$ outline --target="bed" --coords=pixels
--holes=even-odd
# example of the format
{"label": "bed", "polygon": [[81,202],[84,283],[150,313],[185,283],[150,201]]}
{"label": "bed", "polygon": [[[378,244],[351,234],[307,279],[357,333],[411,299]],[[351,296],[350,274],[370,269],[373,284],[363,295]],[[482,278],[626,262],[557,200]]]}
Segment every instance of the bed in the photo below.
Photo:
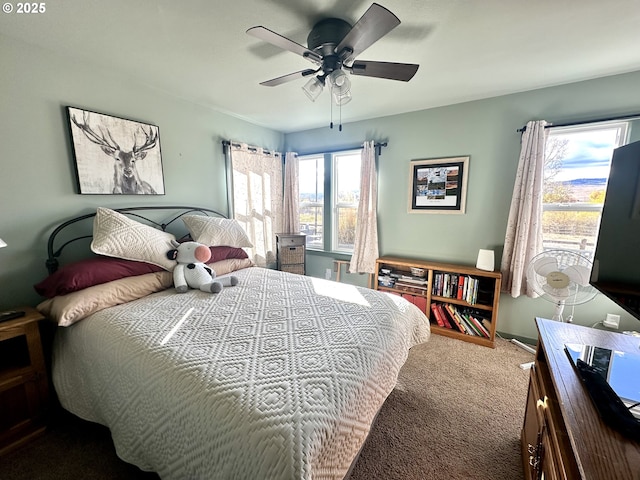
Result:
{"label": "bed", "polygon": [[[347,475],[365,441],[379,409],[395,385],[397,377],[411,347],[429,340],[429,322],[419,309],[401,297],[359,287],[254,266],[249,259],[226,257],[211,263],[217,272],[236,275],[240,283],[213,295],[196,289],[180,295],[172,288],[170,271],[166,268],[129,275],[88,286],[81,281],[70,291],[56,291],[56,271],[45,280],[48,298],[37,308],[61,325],[56,331],[53,353],[53,383],[62,406],[79,417],[109,427],[119,457],[165,479],[318,479],[341,479]],[[234,249],[242,247],[217,244],[209,247]],[[208,242],[234,243],[217,238],[207,238]],[[123,261],[119,252],[111,260]],[[147,265],[146,261],[123,259]]]}

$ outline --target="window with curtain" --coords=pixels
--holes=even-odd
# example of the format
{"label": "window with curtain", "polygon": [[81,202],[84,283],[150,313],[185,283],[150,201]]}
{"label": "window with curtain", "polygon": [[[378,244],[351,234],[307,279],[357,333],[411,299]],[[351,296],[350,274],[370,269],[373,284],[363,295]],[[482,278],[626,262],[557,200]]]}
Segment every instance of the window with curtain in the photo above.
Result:
{"label": "window with curtain", "polygon": [[612,155],[614,149],[626,143],[628,127],[628,122],[602,122],[576,126],[548,127],[544,164],[542,212],[542,232],[544,249],[575,250],[591,259],[594,252],[604,200]]}
{"label": "window with curtain", "polygon": [[360,196],[361,150],[357,149],[332,153],[303,156],[299,156],[299,213],[301,233],[306,234],[308,249],[347,253],[353,253],[355,238],[358,204]]}
{"label": "window with curtain", "polygon": [[250,257],[256,265],[271,267],[276,264],[276,243],[275,234],[282,232],[283,202],[283,182],[282,159],[281,154],[235,142],[231,142],[228,153],[231,211],[231,217],[237,220],[244,228],[253,244],[253,248],[247,249]]}

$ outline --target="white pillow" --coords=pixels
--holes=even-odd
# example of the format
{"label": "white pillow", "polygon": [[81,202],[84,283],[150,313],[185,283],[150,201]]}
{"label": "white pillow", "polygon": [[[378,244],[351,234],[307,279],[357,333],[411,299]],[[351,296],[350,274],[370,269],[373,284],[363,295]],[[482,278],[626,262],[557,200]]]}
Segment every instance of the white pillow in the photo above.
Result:
{"label": "white pillow", "polygon": [[237,248],[254,247],[246,233],[239,223],[235,220],[213,217],[202,215],[185,215],[182,218],[193,240],[208,246],[228,246]]}
{"label": "white pillow", "polygon": [[98,207],[93,226],[93,239],[91,243],[91,250],[95,253],[107,256],[136,261],[141,261],[153,264],[168,270],[172,270],[177,262],[167,258],[167,252],[175,248],[170,241],[175,240],[174,235],[138,222],[109,208]]}

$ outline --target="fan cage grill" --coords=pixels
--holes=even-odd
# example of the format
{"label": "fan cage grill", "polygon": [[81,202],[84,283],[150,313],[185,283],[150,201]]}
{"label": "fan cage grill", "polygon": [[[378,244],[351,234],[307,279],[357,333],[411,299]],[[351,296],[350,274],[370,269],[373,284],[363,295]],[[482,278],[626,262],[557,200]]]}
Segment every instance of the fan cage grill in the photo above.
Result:
{"label": "fan cage grill", "polygon": [[537,295],[552,303],[567,305],[579,305],[587,302],[593,299],[597,294],[597,290],[589,284],[583,285],[571,281],[568,288],[570,292],[569,296],[565,297],[561,297],[555,296],[543,288],[547,282],[547,275],[541,275],[535,270],[534,266],[539,259],[548,258],[555,259],[557,263],[557,271],[561,272],[570,266],[581,266],[586,268],[591,272],[592,264],[589,258],[574,251],[557,249],[555,250],[548,250],[535,256],[531,261],[528,267],[526,277],[531,290]]}

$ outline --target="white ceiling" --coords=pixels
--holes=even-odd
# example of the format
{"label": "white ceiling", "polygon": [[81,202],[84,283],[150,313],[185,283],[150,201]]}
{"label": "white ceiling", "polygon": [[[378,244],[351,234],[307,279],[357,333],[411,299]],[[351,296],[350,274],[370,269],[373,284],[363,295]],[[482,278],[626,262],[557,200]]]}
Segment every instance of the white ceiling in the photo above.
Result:
{"label": "white ceiling", "polygon": [[[372,0],[57,0],[45,2],[45,14],[0,14],[0,32],[66,56],[112,70],[170,94],[284,132],[328,126],[330,113],[329,94],[325,91],[314,104],[302,92],[303,79],[275,87],[259,86],[259,82],[313,66],[301,57],[246,35],[246,29],[260,24],[306,47],[306,37],[315,22],[324,17],[338,17],[353,23],[369,8]],[[640,70],[640,0],[378,0],[402,20],[400,25],[361,54],[357,59],[421,64],[417,74],[409,83],[373,78],[351,76],[353,101],[342,108],[342,123],[435,107],[626,72]],[[339,117],[334,106],[334,121]]]}

